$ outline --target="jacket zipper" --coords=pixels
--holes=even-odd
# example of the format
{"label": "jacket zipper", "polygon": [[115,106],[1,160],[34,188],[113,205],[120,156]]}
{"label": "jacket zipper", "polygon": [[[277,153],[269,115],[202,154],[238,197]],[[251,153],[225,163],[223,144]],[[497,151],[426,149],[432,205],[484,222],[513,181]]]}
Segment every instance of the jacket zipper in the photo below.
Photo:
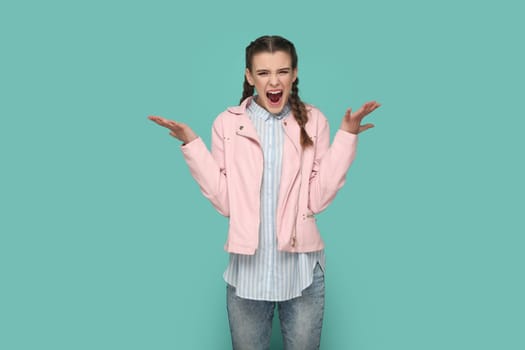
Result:
{"label": "jacket zipper", "polygon": [[295,247],[297,242],[297,222],[299,215],[299,202],[301,191],[302,184],[303,158],[303,150],[301,149],[300,163],[299,176],[299,180],[300,180],[298,193],[297,198],[295,214],[295,218],[293,230],[291,238],[290,243],[292,247]]}

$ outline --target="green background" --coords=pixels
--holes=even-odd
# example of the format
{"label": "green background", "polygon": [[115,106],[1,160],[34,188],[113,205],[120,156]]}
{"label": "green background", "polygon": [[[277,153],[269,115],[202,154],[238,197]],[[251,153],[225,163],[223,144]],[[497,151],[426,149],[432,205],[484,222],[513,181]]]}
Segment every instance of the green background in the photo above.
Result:
{"label": "green background", "polygon": [[[318,221],[327,246],[326,309],[321,348],[362,350],[525,349],[524,216],[524,79],[523,10],[517,1],[376,1],[337,2],[249,1],[119,1],[2,1],[0,7],[0,349],[230,349],[222,274],[228,260],[223,248],[227,223],[201,195],[182,159],[178,142],[145,118],[152,113],[187,122],[209,143],[210,127],[216,115],[241,97],[244,47],[261,34],[280,34],[292,40],[298,49],[301,97],[320,108],[331,121],[333,135],[346,108],[375,98],[384,105],[369,117],[377,126],[360,137],[358,156],[338,197]],[[271,347],[280,348],[277,323]]]}

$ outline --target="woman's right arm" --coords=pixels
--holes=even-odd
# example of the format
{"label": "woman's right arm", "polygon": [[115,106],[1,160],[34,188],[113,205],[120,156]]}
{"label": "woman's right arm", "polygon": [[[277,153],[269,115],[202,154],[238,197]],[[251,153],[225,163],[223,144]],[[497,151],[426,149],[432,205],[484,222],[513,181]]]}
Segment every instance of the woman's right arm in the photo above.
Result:
{"label": "woman's right arm", "polygon": [[169,129],[172,136],[184,142],[181,148],[187,164],[193,177],[198,184],[204,196],[209,199],[212,204],[220,214],[229,217],[229,210],[228,189],[225,165],[224,148],[224,142],[222,128],[222,124],[219,117],[214,123],[212,129],[212,152],[210,153],[207,148],[202,139],[196,135],[190,127],[185,124],[169,120],[159,117],[149,117],[149,119]]}

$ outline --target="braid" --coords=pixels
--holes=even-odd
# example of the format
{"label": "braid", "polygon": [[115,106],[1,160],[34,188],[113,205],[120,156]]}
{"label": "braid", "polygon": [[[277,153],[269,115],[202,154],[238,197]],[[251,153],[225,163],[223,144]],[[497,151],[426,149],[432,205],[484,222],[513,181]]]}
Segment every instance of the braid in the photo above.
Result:
{"label": "braid", "polygon": [[242,96],[239,103],[241,103],[248,97],[252,96],[254,92],[254,86],[250,85],[245,77],[244,83],[243,86],[243,91]]}
{"label": "braid", "polygon": [[302,101],[299,96],[299,91],[298,87],[299,79],[297,78],[292,86],[292,92],[289,99],[293,114],[297,122],[300,127],[300,139],[301,145],[303,149],[309,146],[313,146],[313,143],[306,131],[305,126],[308,120],[308,117],[305,104]]}

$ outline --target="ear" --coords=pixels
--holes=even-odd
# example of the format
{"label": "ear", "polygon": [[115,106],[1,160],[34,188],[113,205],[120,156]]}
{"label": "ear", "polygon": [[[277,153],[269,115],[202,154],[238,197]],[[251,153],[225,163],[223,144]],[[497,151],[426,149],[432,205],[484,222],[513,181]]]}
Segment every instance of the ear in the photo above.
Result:
{"label": "ear", "polygon": [[254,86],[255,85],[253,79],[253,78],[249,69],[247,67],[245,71],[245,76],[248,82],[251,86]]}
{"label": "ear", "polygon": [[293,84],[296,80],[298,75],[298,70],[296,67],[293,71],[293,78],[292,82]]}

